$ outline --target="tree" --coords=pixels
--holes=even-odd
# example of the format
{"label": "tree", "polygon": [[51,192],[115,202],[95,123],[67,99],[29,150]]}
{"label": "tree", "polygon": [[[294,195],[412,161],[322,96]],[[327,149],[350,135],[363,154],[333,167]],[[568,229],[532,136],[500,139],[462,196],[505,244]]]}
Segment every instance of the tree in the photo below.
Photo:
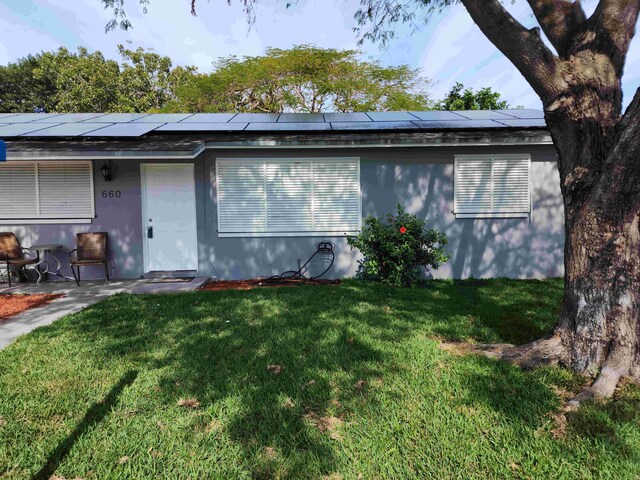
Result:
{"label": "tree", "polygon": [[118,46],[123,64],[105,58],[100,51],[91,53],[81,46],[75,54],[64,48],[51,52],[44,52],[26,57],[5,66],[0,66],[0,112],[32,112],[38,110],[49,112],[146,112],[161,109],[174,98],[174,90],[196,71],[194,67],[173,67],[170,58],[140,49],[133,50]]}
{"label": "tree", "polygon": [[118,78],[119,68],[117,62],[105,59],[100,52],[89,53],[86,48],[80,47],[77,54],[69,52],[66,48],[61,48],[55,52],[47,52],[38,56],[38,65],[34,72],[35,77],[44,83],[51,83],[54,87],[53,95],[40,99],[41,107],[48,112],[84,112],[91,111],[104,112],[116,110],[118,91]]}
{"label": "tree", "polygon": [[[547,123],[556,147],[565,215],[565,289],[562,311],[552,336],[523,347],[507,349],[504,354],[517,361],[559,361],[579,372],[597,375],[595,382],[573,400],[574,405],[586,398],[611,396],[622,375],[640,379],[640,154],[640,88],[623,114],[621,78],[640,9],[639,0],[600,0],[592,15],[588,17],[578,0],[527,0],[539,26],[527,29],[511,15],[500,0],[459,0],[482,32],[517,68],[541,99]],[[355,18],[359,39],[386,43],[393,35],[392,25],[399,22],[413,22],[458,1],[454,0],[363,0]],[[250,16],[255,15],[251,7],[257,0],[238,0]],[[196,1],[191,0],[194,15]]]}
{"label": "tree", "polygon": [[44,108],[45,99],[50,99],[55,95],[56,89],[54,82],[50,79],[42,77],[36,74],[40,61],[39,56],[30,55],[15,63],[11,63],[5,66],[0,66],[0,112],[32,112],[39,108]]}
{"label": "tree", "polygon": [[476,110],[499,109],[508,109],[509,105],[507,101],[500,99],[500,93],[492,91],[490,87],[481,88],[476,93],[470,88],[465,89],[463,84],[456,82],[449,92],[446,97],[436,104],[436,108],[440,110]]}
{"label": "tree", "polygon": [[132,50],[119,45],[118,49],[123,61],[120,67],[118,99],[118,110],[126,112],[144,112],[155,111],[165,108],[168,103],[175,100],[175,92],[178,87],[189,81],[190,77],[196,73],[195,67],[173,67],[171,58],[139,48]]}
{"label": "tree", "polygon": [[223,112],[233,111],[246,112],[312,112],[335,111],[398,110],[422,110],[428,108],[430,104],[427,92],[429,81],[407,66],[385,67],[376,62],[365,62],[357,59],[359,52],[352,50],[323,49],[308,45],[300,45],[288,50],[268,48],[264,56],[238,58],[233,56],[217,60],[213,74],[194,75],[176,90],[176,99],[165,109],[170,111]]}

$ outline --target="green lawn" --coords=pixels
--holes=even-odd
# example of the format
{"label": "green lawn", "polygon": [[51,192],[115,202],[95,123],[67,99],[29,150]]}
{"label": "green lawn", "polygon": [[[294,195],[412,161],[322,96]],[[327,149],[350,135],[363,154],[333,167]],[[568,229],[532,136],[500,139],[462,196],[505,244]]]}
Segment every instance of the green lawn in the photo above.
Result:
{"label": "green lawn", "polygon": [[301,287],[229,292],[203,292],[165,296],[119,295],[22,338],[0,353],[0,478],[112,478],[366,478],[637,478],[640,473],[640,389],[626,386],[613,402],[587,406],[565,417],[558,414],[562,392],[578,390],[581,380],[558,367],[527,371],[487,358],[455,356],[438,348],[438,339],[480,342],[526,342],[545,334],[553,324],[562,294],[562,281],[477,281],[431,282],[421,289],[401,289],[349,281],[337,287]]}

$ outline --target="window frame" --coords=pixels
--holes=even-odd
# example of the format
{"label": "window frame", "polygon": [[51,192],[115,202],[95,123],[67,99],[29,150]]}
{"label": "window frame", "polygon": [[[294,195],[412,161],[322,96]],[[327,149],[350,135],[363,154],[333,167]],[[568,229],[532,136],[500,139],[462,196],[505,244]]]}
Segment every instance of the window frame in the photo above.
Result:
{"label": "window frame", "polygon": [[[502,219],[517,218],[530,218],[533,210],[532,193],[533,189],[532,180],[532,166],[531,155],[528,153],[508,153],[504,154],[466,154],[454,155],[453,191],[454,197],[453,213],[457,219],[490,218]],[[491,160],[491,168],[492,172],[491,185],[492,192],[494,188],[493,169],[493,159],[515,159],[527,161],[528,175],[527,183],[528,185],[528,209],[523,211],[513,212],[503,212],[495,210],[488,212],[479,211],[477,212],[462,212],[458,211],[457,193],[457,175],[458,161],[467,159],[479,159]]]}
{"label": "window frame", "polygon": [[[350,157],[223,157],[215,159],[215,173],[216,205],[217,223],[216,230],[219,238],[250,238],[273,237],[341,237],[345,235],[355,235],[359,234],[362,228],[363,217],[362,216],[362,194],[361,171],[361,161],[360,157],[348,156]],[[305,162],[324,161],[355,161],[357,172],[358,201],[357,208],[358,223],[357,230],[319,230],[297,231],[263,231],[241,232],[220,232],[220,208],[221,204],[220,199],[220,162],[251,162],[255,163],[266,162]],[[268,216],[267,193],[265,184],[264,198],[266,215]],[[312,171],[312,193],[314,184],[313,179],[313,168]],[[314,204],[313,196],[310,203]]]}
{"label": "window frame", "polygon": [[73,165],[82,164],[88,166],[90,185],[89,184],[91,212],[89,216],[85,215],[54,215],[48,214],[25,215],[12,217],[4,216],[0,213],[0,225],[4,225],[21,224],[26,225],[49,224],[84,224],[91,223],[96,216],[94,174],[93,161],[89,160],[14,160],[10,160],[3,164],[29,164],[34,165],[35,179],[35,189],[33,193],[36,197],[36,209],[39,211],[41,207],[39,196],[40,177],[39,168],[39,164],[54,165]]}

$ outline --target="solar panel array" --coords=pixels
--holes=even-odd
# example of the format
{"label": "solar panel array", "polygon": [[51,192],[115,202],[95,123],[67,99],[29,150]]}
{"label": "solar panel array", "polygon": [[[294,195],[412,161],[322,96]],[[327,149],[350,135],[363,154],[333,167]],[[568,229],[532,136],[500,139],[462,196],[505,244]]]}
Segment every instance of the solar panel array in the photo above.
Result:
{"label": "solar panel array", "polygon": [[263,132],[358,131],[484,129],[537,129],[546,127],[543,112],[531,109],[501,110],[394,112],[320,113],[240,113],[166,114],[116,113],[109,114],[85,113],[56,114],[52,113],[26,113],[20,114],[0,113],[0,138],[15,137],[94,137],[138,137],[154,132],[236,132],[240,131]]}

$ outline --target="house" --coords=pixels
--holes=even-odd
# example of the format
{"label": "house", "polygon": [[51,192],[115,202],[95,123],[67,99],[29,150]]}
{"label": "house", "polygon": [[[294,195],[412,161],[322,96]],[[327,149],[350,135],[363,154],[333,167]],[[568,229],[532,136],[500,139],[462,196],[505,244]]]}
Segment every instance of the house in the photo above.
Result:
{"label": "house", "polygon": [[73,249],[77,231],[108,231],[112,277],[133,278],[160,272],[234,279],[267,276],[296,267],[314,251],[316,242],[326,239],[336,243],[336,260],[329,276],[337,277],[355,274],[358,254],[347,247],[344,234],[357,234],[364,216],[391,213],[398,202],[448,235],[451,260],[433,275],[437,277],[497,277],[534,278],[558,276],[563,273],[563,207],[554,147],[540,110],[505,110],[501,111],[329,113],[325,114],[36,114],[0,114],[0,137],[7,143],[7,162],[0,163],[0,231],[14,231],[25,245],[55,242]]}

